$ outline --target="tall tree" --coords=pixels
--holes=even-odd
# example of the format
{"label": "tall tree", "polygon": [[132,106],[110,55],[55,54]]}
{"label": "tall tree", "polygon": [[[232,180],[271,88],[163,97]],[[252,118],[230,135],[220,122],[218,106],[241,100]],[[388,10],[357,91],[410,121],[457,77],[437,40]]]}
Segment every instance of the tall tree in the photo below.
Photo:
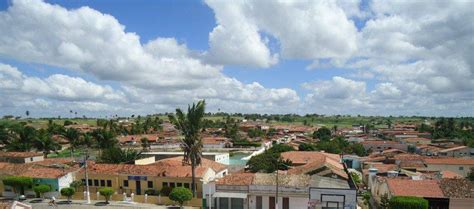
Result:
{"label": "tall tree", "polygon": [[27,126],[23,124],[17,124],[12,127],[11,128],[11,132],[10,139],[8,144],[6,144],[6,149],[10,151],[30,151],[33,146],[32,146],[37,137],[37,133],[36,129],[30,126]]}
{"label": "tall tree", "polygon": [[71,154],[71,158],[73,157],[74,149],[80,144],[79,140],[80,138],[80,134],[78,130],[73,128],[67,128],[62,134],[66,139],[67,140],[69,141]]}
{"label": "tall tree", "polygon": [[61,146],[57,142],[53,140],[51,136],[48,132],[48,131],[44,129],[40,129],[38,132],[38,136],[33,143],[34,147],[39,151],[42,151],[45,158],[46,158],[49,153],[51,153],[51,151],[56,151],[61,149]]}
{"label": "tall tree", "polygon": [[180,108],[176,109],[176,115],[169,115],[169,119],[184,136],[184,138],[181,143],[181,147],[184,152],[183,163],[190,163],[192,170],[192,184],[191,188],[194,196],[196,196],[195,179],[195,167],[201,163],[202,151],[203,144],[202,139],[200,135],[200,131],[202,128],[202,124],[203,118],[205,114],[205,101],[201,99],[198,103],[191,106],[188,105],[188,110],[186,115]]}

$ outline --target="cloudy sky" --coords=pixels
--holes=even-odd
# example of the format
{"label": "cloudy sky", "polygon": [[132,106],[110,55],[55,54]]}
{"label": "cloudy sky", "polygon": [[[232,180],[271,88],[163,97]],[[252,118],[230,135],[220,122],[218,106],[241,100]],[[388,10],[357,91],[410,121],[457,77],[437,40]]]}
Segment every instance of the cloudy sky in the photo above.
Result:
{"label": "cloudy sky", "polygon": [[256,113],[298,113],[384,115],[474,116],[474,0],[459,1],[403,0],[399,1],[359,0],[235,1],[231,2],[219,0],[173,1],[117,0],[113,1],[99,0],[0,0],[0,115],[23,115],[28,109],[33,117],[69,115],[69,110],[77,111],[78,115],[94,116],[142,114],[171,111],[200,99],[206,99],[209,111]]}

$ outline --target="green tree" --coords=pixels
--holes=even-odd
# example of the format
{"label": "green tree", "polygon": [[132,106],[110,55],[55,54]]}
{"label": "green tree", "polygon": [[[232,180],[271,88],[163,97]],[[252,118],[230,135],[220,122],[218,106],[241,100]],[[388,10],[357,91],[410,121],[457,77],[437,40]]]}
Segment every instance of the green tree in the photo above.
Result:
{"label": "green tree", "polygon": [[116,147],[118,143],[117,139],[115,138],[115,134],[111,132],[104,129],[97,129],[92,132],[92,135],[97,143],[97,147],[99,148],[99,152],[100,151],[107,148]]}
{"label": "green tree", "polygon": [[192,172],[192,187],[193,196],[197,195],[196,194],[195,181],[195,167],[200,164],[201,164],[202,150],[203,145],[201,136],[200,135],[200,131],[202,128],[202,122],[205,112],[205,101],[203,100],[191,106],[188,106],[188,111],[186,115],[181,109],[177,108],[175,116],[169,114],[169,119],[184,136],[184,139],[182,140],[181,147],[184,152],[184,157],[183,161],[191,164]]}
{"label": "green tree", "polygon": [[471,167],[470,172],[468,174],[467,179],[471,181],[474,181],[474,167]]}
{"label": "green tree", "polygon": [[43,184],[39,184],[41,185],[34,186],[33,189],[37,196],[41,197],[42,198],[43,198],[43,194],[51,191],[51,186],[49,185]]}
{"label": "green tree", "polygon": [[71,182],[69,186],[70,187],[75,189],[76,190],[77,190],[82,186],[85,184],[83,182],[79,180],[74,180],[76,181]]}
{"label": "green tree", "polygon": [[42,151],[45,158],[52,152],[50,151],[56,151],[61,149],[61,145],[57,142],[52,139],[51,135],[48,131],[44,129],[40,129],[38,132],[38,137],[34,139],[33,145],[38,151]]}
{"label": "green tree", "polygon": [[66,196],[68,200],[68,203],[71,203],[71,197],[75,194],[76,190],[76,189],[72,187],[68,187],[66,188],[62,188],[60,191],[61,195]]}
{"label": "green tree", "polygon": [[17,192],[17,188],[20,187],[20,194],[24,194],[24,188],[27,187],[31,186],[33,183],[33,181],[31,177],[13,176],[7,176],[9,177],[5,177],[2,181],[4,185],[10,186],[14,189],[13,190],[15,194]]}
{"label": "green tree", "polygon": [[139,159],[141,152],[130,148],[126,149],[122,149],[118,147],[109,147],[111,148],[104,149],[100,157],[99,158],[102,163],[120,164],[122,163],[129,164],[133,164],[136,159]]}
{"label": "green tree", "polygon": [[149,149],[150,148],[150,144],[148,138],[146,137],[142,137],[140,141],[141,141],[142,150],[145,151]]}
{"label": "green tree", "polygon": [[115,190],[114,189],[109,187],[107,187],[99,189],[99,194],[103,196],[104,196],[104,197],[106,201],[106,202],[104,203],[109,204],[110,197],[115,193]]}
{"label": "green tree", "polygon": [[176,202],[180,205],[180,208],[183,208],[184,203],[191,200],[193,196],[192,192],[187,188],[181,187],[177,187],[173,189],[169,195],[170,200],[172,200]]}
{"label": "green tree", "polygon": [[10,127],[12,134],[10,134],[10,138],[11,137],[9,141],[6,145],[6,149],[10,151],[14,151],[29,152],[33,147],[33,143],[37,138],[37,133],[36,129],[30,126],[26,126],[25,124],[16,124],[11,127]]}
{"label": "green tree", "polygon": [[327,140],[331,139],[331,130],[326,127],[322,127],[317,130],[318,131],[313,132],[313,138],[318,139],[321,141],[329,141]]}
{"label": "green tree", "polygon": [[366,193],[365,191],[362,195],[363,200],[364,204],[368,206],[370,209],[371,207],[370,201],[372,197],[372,196],[370,192],[368,190]]}
{"label": "green tree", "polygon": [[71,158],[73,157],[74,150],[80,143],[79,138],[80,140],[80,134],[77,129],[73,128],[67,128],[62,134],[63,137],[67,140],[68,140],[70,146],[70,150]]}
{"label": "green tree", "polygon": [[315,151],[317,150],[316,146],[315,146],[312,144],[307,143],[303,143],[299,145],[298,148],[299,151]]}
{"label": "green tree", "polygon": [[428,200],[425,199],[420,197],[409,196],[395,196],[390,199],[389,203],[390,209],[428,209],[429,203],[428,205]]}
{"label": "green tree", "polygon": [[282,144],[277,144],[263,153],[259,155],[253,156],[247,163],[249,171],[254,172],[259,172],[270,173],[274,172],[277,168],[277,166],[279,170],[287,170],[290,165],[291,167],[292,163],[290,160],[283,161],[280,154],[287,151],[293,151],[294,149],[288,145]]}

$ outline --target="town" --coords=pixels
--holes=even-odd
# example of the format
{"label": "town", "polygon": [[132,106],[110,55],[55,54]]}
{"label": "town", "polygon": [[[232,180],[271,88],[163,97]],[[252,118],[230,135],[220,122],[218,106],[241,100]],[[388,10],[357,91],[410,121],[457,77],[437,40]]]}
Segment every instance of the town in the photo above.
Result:
{"label": "town", "polygon": [[181,205],[198,208],[233,209],[350,208],[397,208],[421,207],[430,208],[471,208],[474,204],[474,118],[382,117],[339,115],[335,116],[315,115],[270,115],[246,114],[206,113],[204,100],[191,105],[188,111],[144,116],[116,117],[105,119],[83,118],[28,118],[28,111],[24,117],[4,116],[0,124],[1,147],[0,158],[0,193],[5,199],[18,200],[20,205],[54,197],[68,204],[76,202],[91,203],[101,202],[136,203],[166,206]]}
{"label": "town", "polygon": [[0,209],[349,209],[474,209],[474,0],[106,0],[0,0]]}

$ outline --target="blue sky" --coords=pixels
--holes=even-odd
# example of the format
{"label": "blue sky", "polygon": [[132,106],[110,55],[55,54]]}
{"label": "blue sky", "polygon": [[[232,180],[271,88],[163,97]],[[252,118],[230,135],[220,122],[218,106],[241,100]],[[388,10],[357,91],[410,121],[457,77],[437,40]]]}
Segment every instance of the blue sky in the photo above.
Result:
{"label": "blue sky", "polygon": [[[441,32],[455,24],[460,24],[474,16],[468,9],[473,2],[425,3],[364,1],[333,1],[259,2],[255,1],[226,3],[219,1],[131,1],[127,0],[109,1],[66,1],[14,0],[0,2],[0,26],[5,28],[4,39],[0,38],[0,78],[18,84],[13,87],[5,85],[0,90],[9,101],[0,102],[0,114],[22,114],[27,108],[39,116],[64,115],[59,109],[76,109],[86,115],[101,116],[112,114],[146,114],[169,111],[200,99],[208,99],[208,111],[222,110],[232,112],[350,114],[381,115],[472,115],[473,90],[472,42],[467,36],[472,35],[472,26],[464,29],[456,29],[447,35]],[[77,33],[83,33],[83,39],[77,37]],[[427,19],[432,21],[420,21],[420,17]],[[140,42],[132,43],[137,36]],[[11,71],[20,72],[20,77]],[[461,18],[453,15],[454,10]],[[91,10],[81,9],[86,6]]]}

